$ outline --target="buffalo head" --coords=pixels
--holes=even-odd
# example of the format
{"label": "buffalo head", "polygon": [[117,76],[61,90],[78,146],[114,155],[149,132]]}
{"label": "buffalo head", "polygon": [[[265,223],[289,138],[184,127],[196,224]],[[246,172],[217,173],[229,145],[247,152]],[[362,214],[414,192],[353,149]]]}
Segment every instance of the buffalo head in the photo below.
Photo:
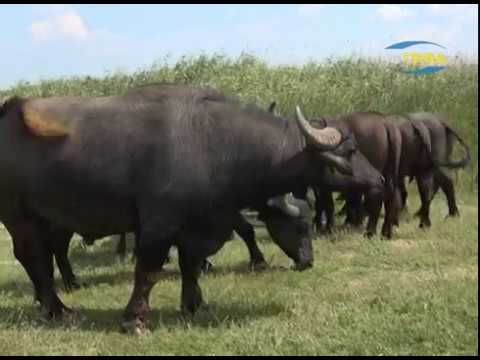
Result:
{"label": "buffalo head", "polygon": [[265,222],[267,229],[273,240],[284,252],[290,258],[295,262],[295,269],[300,271],[313,267],[312,232],[312,217],[310,209],[306,202],[287,195],[282,195],[269,200],[266,207],[262,208],[259,212],[259,219]]}
{"label": "buffalo head", "polygon": [[315,167],[313,177],[317,183],[336,188],[356,187],[383,188],[385,180],[383,176],[379,173],[360,151],[353,133],[345,133],[345,129],[340,130],[333,124],[329,124],[323,119],[315,119],[316,127],[312,126],[303,116],[299,108],[297,106],[297,119],[301,128],[307,140],[307,147],[310,146],[313,156],[326,165],[322,167]]}

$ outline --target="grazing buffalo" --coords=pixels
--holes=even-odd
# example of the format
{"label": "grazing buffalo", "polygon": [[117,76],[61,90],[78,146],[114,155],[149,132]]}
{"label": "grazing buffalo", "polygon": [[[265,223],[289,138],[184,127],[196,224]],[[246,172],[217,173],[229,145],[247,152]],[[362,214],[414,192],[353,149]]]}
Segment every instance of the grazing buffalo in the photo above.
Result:
{"label": "grazing buffalo", "polygon": [[[378,112],[356,112],[332,118],[315,118],[310,121],[319,128],[333,127],[352,138],[358,145],[358,152],[367,159],[368,166],[364,167],[363,172],[358,172],[361,176],[350,177],[341,175],[327,177],[330,182],[327,186],[313,186],[316,198],[316,214],[315,221],[318,229],[321,225],[321,216],[325,211],[327,220],[326,228],[328,232],[332,228],[334,220],[334,206],[332,191],[343,191],[347,200],[347,221],[356,226],[360,225],[363,218],[362,193],[365,197],[365,210],[369,217],[367,227],[366,236],[373,236],[376,232],[376,228],[382,205],[385,204],[385,218],[382,230],[382,235],[387,238],[392,238],[392,228],[398,218],[399,200],[397,181],[401,150],[401,135],[395,124]],[[385,182],[380,186],[370,180],[369,174],[378,173],[383,175]]]}
{"label": "grazing buffalo", "polygon": [[[312,235],[311,230],[311,213],[309,205],[305,201],[285,196],[281,196],[270,199],[259,212],[258,218],[265,222],[268,232],[273,240],[295,263],[294,269],[301,270],[311,267],[314,263],[300,262],[301,256],[299,251]],[[49,239],[50,249],[55,258],[66,290],[70,291],[81,287],[73,272],[68,256],[68,249],[72,234],[56,228],[56,237]],[[255,272],[269,267],[255,240],[255,233],[253,227],[239,211],[234,230],[242,239],[245,243],[249,252],[250,262],[250,268]],[[126,237],[132,237],[136,240],[133,233],[114,235],[118,239],[116,253],[124,259],[126,251]],[[212,264],[206,258],[201,269],[207,271],[211,269]],[[95,238],[88,238],[83,240],[89,245],[93,245]],[[39,301],[37,293],[34,298]]]}
{"label": "grazing buffalo", "polygon": [[[448,124],[444,115],[432,113],[422,112],[403,115],[390,115],[389,117],[397,122],[402,135],[402,152],[399,176],[399,183],[401,191],[402,207],[406,206],[407,193],[405,186],[405,177],[409,176],[411,180],[416,179],[421,199],[421,208],[417,213],[420,217],[420,227],[430,227],[431,223],[429,214],[431,201],[439,186],[445,194],[447,199],[450,216],[455,216],[459,214],[456,203],[453,182],[445,169],[456,169],[464,167],[470,163],[470,148]],[[465,157],[459,160],[450,160],[456,138],[465,150]]]}
{"label": "grazing buffalo", "polygon": [[[296,122],[281,118],[252,105],[245,105],[212,89],[167,84],[139,87],[120,96],[94,97],[11,98],[0,109],[0,197],[0,218],[12,237],[15,255],[30,277],[41,304],[52,317],[69,310],[58,297],[48,272],[50,254],[45,239],[51,235],[51,226],[74,230],[84,237],[134,232],[138,243],[133,292],[123,315],[123,329],[139,335],[146,331],[145,318],[149,310],[149,296],[171,246],[177,246],[182,279],[181,308],[184,314],[194,314],[203,301],[198,279],[202,262],[221,247],[233,231],[239,210],[247,207],[260,208],[271,198],[292,191],[297,187],[320,183],[324,175],[322,169],[332,166],[352,175],[352,162],[361,161],[355,153],[355,145],[338,130],[330,127],[316,129],[309,125],[298,107]],[[300,264],[310,264],[313,258],[310,239],[305,239],[298,251]]]}
{"label": "grazing buffalo", "polygon": [[[385,179],[361,152],[357,151],[357,147],[354,149],[356,156],[363,160],[356,162],[352,166],[362,165],[354,169],[354,176],[344,174],[331,167],[323,171],[325,175],[321,183],[312,187],[315,195],[315,216],[314,221],[317,231],[322,232],[331,232],[334,225],[334,204],[332,195],[332,191],[354,191],[376,194],[383,193]],[[321,118],[313,118],[310,123],[316,128],[325,128],[327,125],[327,121],[331,121],[328,125],[334,128],[339,128],[339,124],[331,119]],[[354,144],[356,144],[355,135],[348,127],[342,127],[343,134],[351,138]],[[295,195],[302,199],[307,200],[307,188],[296,190]],[[274,112],[276,103],[272,102],[267,110],[272,113]],[[326,223],[324,228],[322,217],[325,217]]]}

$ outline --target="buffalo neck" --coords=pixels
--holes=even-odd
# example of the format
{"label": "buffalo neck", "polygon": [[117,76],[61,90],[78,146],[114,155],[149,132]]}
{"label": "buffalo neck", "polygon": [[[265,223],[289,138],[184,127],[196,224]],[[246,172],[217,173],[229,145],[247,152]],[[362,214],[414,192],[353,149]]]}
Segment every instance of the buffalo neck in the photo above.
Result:
{"label": "buffalo neck", "polygon": [[294,191],[298,188],[306,186],[308,181],[307,174],[310,154],[306,151],[306,144],[305,139],[295,121],[286,120],[289,126],[286,126],[282,135],[284,140],[283,144],[276,149],[281,155],[278,162],[272,165],[271,171],[267,173],[265,181],[266,192],[269,196],[273,196]]}

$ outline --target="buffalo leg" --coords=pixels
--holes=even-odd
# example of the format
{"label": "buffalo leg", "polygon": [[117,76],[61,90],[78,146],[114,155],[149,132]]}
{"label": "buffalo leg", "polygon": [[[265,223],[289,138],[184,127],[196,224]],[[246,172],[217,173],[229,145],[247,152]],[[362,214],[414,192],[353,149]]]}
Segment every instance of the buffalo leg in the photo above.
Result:
{"label": "buffalo leg", "polygon": [[71,239],[73,235],[71,232],[58,229],[55,229],[50,236],[50,241],[53,241],[53,246],[55,257],[56,262],[60,272],[66,291],[71,291],[75,289],[79,289],[81,286],[73,272],[71,264],[68,257],[68,252]]}
{"label": "buffalo leg", "polygon": [[211,261],[207,260],[209,259],[204,259],[201,265],[201,271],[205,273],[212,271],[212,270],[214,266]]}
{"label": "buffalo leg", "polygon": [[392,185],[391,187],[386,190],[385,198],[384,202],[385,208],[385,217],[382,229],[382,234],[386,239],[391,239],[393,226],[396,225],[398,226],[399,221],[398,216],[401,202],[399,189]]}
{"label": "buffalo leg", "polygon": [[[315,191],[316,200],[315,203],[315,208],[316,212],[314,221],[315,221],[317,232],[327,233],[331,233],[334,226],[334,220],[335,222],[334,213],[334,203],[333,196],[332,192],[320,191]],[[326,223],[324,229],[322,222],[322,214],[325,214],[326,218]]]}
{"label": "buffalo leg", "polygon": [[52,254],[49,250],[45,240],[49,233],[34,219],[16,219],[12,221],[4,221],[5,226],[11,235],[14,247],[14,254],[25,269],[34,286],[35,296],[38,299],[48,318],[56,317],[57,318],[62,316],[64,312],[73,312],[65,306],[58,297],[54,289],[53,278],[52,274],[53,264]]}
{"label": "buffalo leg", "polygon": [[239,214],[236,220],[234,229],[237,233],[243,240],[248,248],[250,259],[250,268],[254,270],[262,270],[269,267],[268,265],[264,258],[264,257],[255,240],[255,232],[253,226],[242,216],[244,215]]}
{"label": "buffalo leg", "polygon": [[314,187],[313,190],[314,190],[315,198],[315,215],[313,221],[314,226],[317,234],[318,233],[319,234],[323,232],[322,216],[323,216],[325,210],[324,208],[324,204],[325,192]]}
{"label": "buffalo leg", "polygon": [[151,270],[146,271],[142,265],[141,257],[138,257],[137,262],[135,267],[134,284],[133,292],[124,313],[124,320],[122,324],[123,330],[134,335],[143,335],[148,333],[145,322],[146,315],[150,312],[149,299],[151,291],[158,280],[156,272]]}
{"label": "buffalo leg", "polygon": [[116,255],[117,255],[122,259],[124,259],[126,254],[126,233],[121,233],[119,236],[119,237],[116,249]]}
{"label": "buffalo leg", "polygon": [[361,208],[362,198],[362,194],[358,192],[350,192],[346,194],[347,208],[347,216],[345,222],[346,224],[350,224],[356,227],[360,227],[362,224]]}
{"label": "buffalo leg", "polygon": [[[440,188],[440,184],[441,180],[439,181],[437,173],[434,173],[434,177],[433,188],[431,196],[431,200],[432,202],[437,193]],[[453,187],[453,184],[452,185]]]}
{"label": "buffalo leg", "polygon": [[375,235],[380,214],[382,206],[383,198],[383,192],[376,190],[369,190],[365,195],[365,210],[368,216],[368,219],[365,236],[367,237],[371,237]]}
{"label": "buffalo leg", "polygon": [[408,194],[406,189],[405,178],[406,177],[401,177],[399,180],[398,184],[399,188],[401,203],[401,210],[406,210],[407,208],[407,202]]}
{"label": "buffalo leg", "polygon": [[452,180],[445,174],[440,170],[436,170],[434,176],[434,192],[435,190],[435,185],[440,187],[445,194],[447,198],[448,205],[449,211],[449,216],[459,216],[459,211],[456,203],[454,186]]}
{"label": "buffalo leg", "polygon": [[[436,173],[434,173],[433,184],[433,188],[430,195],[430,202],[432,202],[437,193],[440,188],[438,177]],[[420,217],[422,212],[422,208],[420,205],[420,208],[415,212],[414,216],[416,217]],[[446,195],[445,191],[444,192]],[[449,209],[450,211],[450,206]]]}
{"label": "buffalo leg", "polygon": [[[54,252],[53,248],[51,248],[50,244],[46,243],[45,250],[45,255],[43,259],[44,264],[46,273],[51,280],[52,284],[54,284]],[[41,304],[40,294],[39,293],[36,286],[34,286],[34,302],[38,302],[37,301]]]}
{"label": "buffalo leg", "polygon": [[421,202],[421,206],[419,214],[420,216],[420,228],[426,227],[430,227],[431,223],[429,214],[430,210],[431,194],[433,183],[433,173],[427,173],[417,177],[417,181],[418,189],[420,194]]}
{"label": "buffalo leg", "polygon": [[185,317],[189,316],[193,316],[202,303],[203,303],[202,294],[198,281],[201,269],[201,265],[204,259],[191,251],[184,246],[179,246],[179,262],[182,278],[181,305],[181,309],[182,313]]}
{"label": "buffalo leg", "polygon": [[[136,254],[137,260],[135,270],[133,291],[129,301],[124,311],[123,317],[122,328],[127,332],[136,335],[142,335],[148,332],[145,322],[146,316],[150,310],[149,303],[149,297],[152,289],[158,280],[158,276],[168,256],[171,247],[178,232],[178,227],[174,221],[170,221],[169,217],[160,211],[153,211],[142,215],[146,217],[141,224],[140,228],[135,232],[136,238]],[[151,218],[147,216],[152,213],[157,214]]]}

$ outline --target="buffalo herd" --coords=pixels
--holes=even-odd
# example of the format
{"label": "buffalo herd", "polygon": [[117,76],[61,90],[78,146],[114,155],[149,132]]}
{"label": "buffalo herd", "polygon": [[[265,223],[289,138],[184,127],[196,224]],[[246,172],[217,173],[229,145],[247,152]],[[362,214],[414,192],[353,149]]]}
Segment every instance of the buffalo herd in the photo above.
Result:
{"label": "buffalo herd", "polygon": [[[181,310],[184,315],[193,315],[204,300],[198,281],[201,270],[209,267],[208,257],[216,253],[235,232],[242,238],[249,251],[251,269],[258,270],[268,266],[255,240],[255,230],[240,211],[254,209],[273,240],[295,264],[294,269],[301,271],[313,266],[313,230],[332,232],[335,218],[333,192],[340,192],[345,202],[346,222],[359,228],[364,216],[368,217],[365,236],[375,236],[382,208],[386,210],[380,235],[390,240],[407,200],[405,178],[416,179],[421,198],[420,227],[430,227],[430,201],[439,188],[446,194],[450,216],[458,215],[453,183],[446,169],[465,167],[470,161],[470,150],[441,114],[415,113],[398,115],[375,112],[358,112],[331,117],[317,116],[307,120],[298,106],[293,120],[276,114],[274,103],[266,110],[209,88],[169,84],[151,84],[130,89],[121,96],[89,97],[7,98],[0,105],[0,219],[12,238],[14,255],[24,268],[33,285],[35,297],[49,319],[73,312],[59,298],[54,287],[54,257],[67,290],[80,287],[67,257],[70,240],[75,232],[89,243],[106,236],[120,234],[119,254],[125,254],[125,233],[134,234],[136,259],[133,291],[123,314],[121,326],[125,332],[140,335],[148,332],[145,323],[149,309],[149,297],[172,247],[177,248],[181,279]],[[451,160],[455,139],[463,146],[466,154],[462,160]],[[315,215],[306,199],[309,187],[315,195]]]}

